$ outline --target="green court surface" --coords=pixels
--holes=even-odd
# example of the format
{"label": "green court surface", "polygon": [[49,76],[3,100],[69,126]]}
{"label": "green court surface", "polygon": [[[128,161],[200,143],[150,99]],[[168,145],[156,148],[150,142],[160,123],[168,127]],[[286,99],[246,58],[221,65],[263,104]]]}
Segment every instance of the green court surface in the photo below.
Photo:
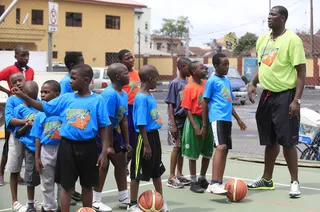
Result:
{"label": "green court surface", "polygon": [[[298,199],[290,199],[288,194],[290,181],[289,173],[286,166],[275,166],[274,181],[277,188],[273,191],[249,191],[246,198],[242,202],[235,203],[228,201],[226,197],[207,193],[201,194],[196,194],[190,191],[188,186],[182,189],[173,189],[166,186],[166,182],[169,172],[170,147],[163,145],[163,161],[167,169],[162,179],[163,180],[164,196],[168,203],[170,210],[174,212],[200,212],[223,211],[234,212],[245,211],[268,211],[288,211],[292,212],[299,211],[320,211],[320,169],[310,168],[299,168],[299,176],[301,183],[302,198]],[[239,161],[228,159],[224,182],[233,177],[243,179],[248,183],[259,178],[263,170],[263,164]],[[113,175],[113,168],[112,165],[105,185],[102,198],[103,202],[112,207],[114,212],[127,211],[118,207],[118,193],[115,181]],[[11,211],[10,204],[10,196],[9,183],[0,188],[0,211]],[[19,200],[22,204],[26,202],[26,186],[19,186]],[[149,189],[153,189],[152,182],[141,182],[139,193]],[[188,176],[188,161],[185,159],[184,168],[184,174]],[[40,187],[38,187],[36,193],[36,199],[41,201]],[[75,211],[82,205],[79,203],[71,208],[71,211]],[[211,163],[208,172],[207,179],[211,180]],[[8,183],[8,174],[4,178]],[[197,170],[200,170],[200,163],[198,163]],[[78,184],[77,191],[81,190]]]}

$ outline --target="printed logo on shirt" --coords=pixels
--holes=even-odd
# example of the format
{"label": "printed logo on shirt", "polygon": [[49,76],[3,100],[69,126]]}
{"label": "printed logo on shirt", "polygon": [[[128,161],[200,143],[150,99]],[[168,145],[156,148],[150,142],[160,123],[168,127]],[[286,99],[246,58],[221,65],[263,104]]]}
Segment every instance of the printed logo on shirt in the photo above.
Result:
{"label": "printed logo on shirt", "polygon": [[203,94],[201,94],[203,93],[199,94],[198,99],[198,104],[201,105],[202,105],[203,98]]}
{"label": "printed logo on shirt", "polygon": [[150,112],[152,119],[156,124],[162,124],[162,119],[158,112],[158,110],[156,107],[154,110],[153,108]]}
{"label": "printed logo on shirt", "polygon": [[131,94],[132,93],[137,93],[139,90],[140,82],[139,81],[133,82],[135,81],[129,83],[129,85]]}
{"label": "printed logo on shirt", "polygon": [[67,119],[67,123],[70,124],[70,125],[80,129],[83,130],[85,129],[90,119],[90,112],[89,110],[79,109],[68,109],[66,112]]}
{"label": "printed logo on shirt", "polygon": [[180,99],[180,101],[182,101],[184,97],[184,91],[182,89],[179,93]]}
{"label": "printed logo on shirt", "polygon": [[28,120],[34,120],[37,114],[35,113],[31,113],[29,114],[23,119]]}
{"label": "printed logo on shirt", "polygon": [[276,58],[280,49],[280,48],[272,46],[266,46],[268,47],[264,47],[261,49],[265,49],[262,56],[261,62],[269,66],[271,66]]}
{"label": "printed logo on shirt", "polygon": [[228,88],[222,88],[222,95],[224,99],[224,100],[232,102],[232,97],[231,96],[230,89]]}
{"label": "printed logo on shirt", "polygon": [[60,132],[61,122],[59,121],[50,121],[52,122],[48,122],[44,124],[44,133],[45,137],[52,139],[60,140],[61,139]]}

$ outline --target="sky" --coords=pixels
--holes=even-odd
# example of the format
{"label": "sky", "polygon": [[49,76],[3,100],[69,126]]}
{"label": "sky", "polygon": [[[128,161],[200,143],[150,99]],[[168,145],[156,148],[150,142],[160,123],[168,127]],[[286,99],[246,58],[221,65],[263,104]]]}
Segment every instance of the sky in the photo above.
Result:
{"label": "sky", "polygon": [[[260,35],[268,31],[267,20],[269,9],[269,0],[225,0],[221,1],[215,0],[135,0],[144,4],[151,8],[151,30],[161,29],[162,23],[162,18],[176,19],[180,16],[188,16],[191,24],[190,33],[191,45],[202,45],[207,42],[209,42],[213,39],[217,39],[222,37],[229,32],[235,32],[239,38],[247,32],[253,33]],[[294,31],[298,30],[309,31],[310,27],[310,0],[271,0],[271,6],[281,5],[286,7],[289,12],[289,16],[286,27]],[[314,33],[320,29],[320,0],[313,0],[314,29]]]}

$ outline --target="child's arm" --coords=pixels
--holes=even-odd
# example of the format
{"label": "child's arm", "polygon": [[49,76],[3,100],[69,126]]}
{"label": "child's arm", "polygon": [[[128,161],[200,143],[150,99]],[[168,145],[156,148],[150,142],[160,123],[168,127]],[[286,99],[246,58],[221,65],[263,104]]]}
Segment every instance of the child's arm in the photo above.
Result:
{"label": "child's arm", "polygon": [[39,111],[43,112],[44,111],[42,105],[43,104],[39,101],[33,99],[28,96],[22,92],[19,88],[15,87],[12,90],[13,93],[24,100],[26,104],[31,106]]}
{"label": "child's arm", "polygon": [[147,134],[146,127],[145,125],[140,125],[139,127],[138,125],[140,132],[141,136],[142,136],[144,147],[143,157],[147,160],[151,159],[152,153],[152,151],[149,143]]}
{"label": "child's arm", "polygon": [[247,128],[246,124],[242,121],[232,106],[232,113],[233,117],[237,120],[237,122],[241,130],[246,130]]}
{"label": "child's arm", "polygon": [[40,140],[41,139],[37,138],[35,140],[36,145],[35,158],[36,171],[39,173],[40,173],[42,168],[43,168],[43,163],[42,165],[40,154],[41,156],[41,147]]}
{"label": "child's arm", "polygon": [[124,116],[120,122],[120,126],[121,132],[124,142],[125,147],[128,152],[130,152],[132,148],[131,147],[129,144],[129,140],[128,125],[127,116]]}
{"label": "child's arm", "polygon": [[102,151],[100,157],[98,158],[97,165],[97,167],[98,165],[100,170],[104,170],[109,162],[109,161],[108,157],[114,155],[115,153],[113,148],[112,135],[112,125],[108,125],[99,129],[100,139],[101,137]]}
{"label": "child's arm", "polygon": [[201,135],[201,131],[199,127],[197,125],[193,117],[193,115],[190,110],[189,110],[185,108],[185,110],[187,114],[187,116],[190,122],[194,129],[197,136],[200,137]]}
{"label": "child's arm", "polygon": [[201,133],[203,137],[206,137],[207,136],[208,122],[209,124],[208,117],[208,106],[209,100],[208,98],[204,98],[203,100],[202,107],[202,130],[201,128],[202,133]]}
{"label": "child's arm", "polygon": [[12,118],[9,122],[9,125],[14,126],[22,126],[26,124],[27,122],[27,120],[24,120],[16,118]]}
{"label": "child's arm", "polygon": [[174,109],[173,104],[169,103],[168,106],[169,116],[171,123],[171,135],[174,136],[172,137],[176,139],[177,137],[177,130],[174,114]]}
{"label": "child's arm", "polygon": [[27,122],[23,127],[19,128],[16,132],[16,136],[19,137],[23,136],[28,130],[29,129],[32,127],[32,121],[27,121]]}

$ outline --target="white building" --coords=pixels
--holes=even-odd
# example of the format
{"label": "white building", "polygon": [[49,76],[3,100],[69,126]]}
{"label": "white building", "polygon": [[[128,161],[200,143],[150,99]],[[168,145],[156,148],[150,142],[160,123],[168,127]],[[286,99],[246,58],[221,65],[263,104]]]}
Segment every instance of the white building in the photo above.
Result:
{"label": "white building", "polygon": [[151,9],[149,8],[142,8],[140,9],[135,9],[135,14],[134,29],[135,33],[134,42],[134,50],[135,54],[139,54],[139,38],[138,34],[140,29],[140,53],[141,55],[149,53],[151,48],[151,24],[150,26],[151,20]]}

